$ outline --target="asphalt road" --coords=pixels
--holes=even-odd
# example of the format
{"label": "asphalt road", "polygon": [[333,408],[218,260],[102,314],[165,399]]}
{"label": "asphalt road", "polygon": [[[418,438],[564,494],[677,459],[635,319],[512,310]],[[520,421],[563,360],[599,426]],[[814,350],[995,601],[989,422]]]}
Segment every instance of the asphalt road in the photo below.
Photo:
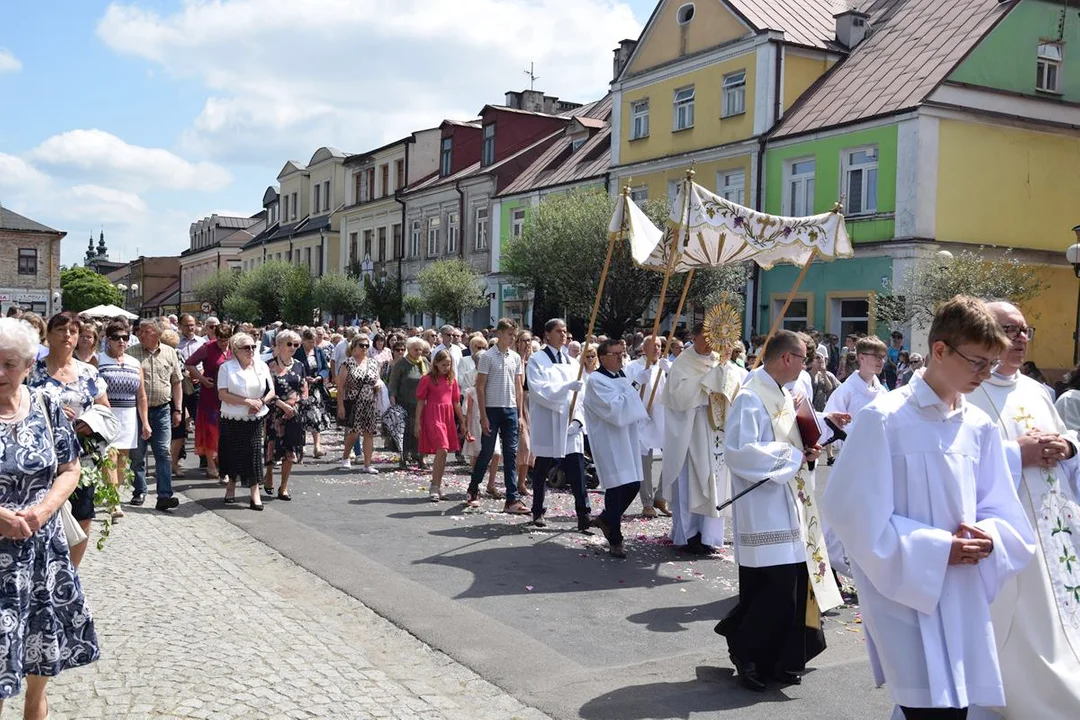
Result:
{"label": "asphalt road", "polygon": [[[174,484],[208,510],[213,511],[524,702],[558,719],[611,720],[757,718],[827,718],[846,719],[889,718],[892,707],[884,690],[874,689],[865,654],[864,636],[854,608],[825,619],[828,649],[814,661],[801,687],[773,688],[763,695],[744,691],[733,678],[724,640],[712,632],[716,622],[735,601],[737,569],[728,546],[719,557],[701,559],[681,555],[665,543],[670,520],[641,521],[636,502],[624,527],[628,560],[610,559],[602,537],[576,533],[570,494],[558,492],[549,504],[549,527],[543,530],[526,527],[527,518],[500,514],[502,501],[486,500],[482,511],[464,510],[465,468],[452,467],[443,488],[452,500],[433,505],[427,498],[425,474],[383,471],[378,477],[340,471],[326,458],[299,466],[291,483],[294,502],[268,501],[265,513],[251,512],[245,504],[223,505],[223,488],[192,470]],[[592,493],[594,510],[602,506],[602,493]],[[389,461],[390,455],[377,451],[376,460]]]}

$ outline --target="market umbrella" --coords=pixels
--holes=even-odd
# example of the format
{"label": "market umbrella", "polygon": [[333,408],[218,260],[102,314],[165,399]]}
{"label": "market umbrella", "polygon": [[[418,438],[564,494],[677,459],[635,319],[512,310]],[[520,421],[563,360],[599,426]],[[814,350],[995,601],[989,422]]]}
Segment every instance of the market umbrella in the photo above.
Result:
{"label": "market umbrella", "polygon": [[96,306],[83,311],[79,314],[97,318],[113,318],[122,317],[131,320],[138,319],[138,316],[112,304],[105,304]]}

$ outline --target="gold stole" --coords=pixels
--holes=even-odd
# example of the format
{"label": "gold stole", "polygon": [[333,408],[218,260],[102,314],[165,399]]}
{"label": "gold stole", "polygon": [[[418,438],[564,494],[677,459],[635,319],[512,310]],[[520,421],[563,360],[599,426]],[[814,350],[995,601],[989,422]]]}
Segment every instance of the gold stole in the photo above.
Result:
{"label": "gold stole", "polygon": [[[794,481],[786,484],[798,511],[809,579],[806,626],[816,629],[820,627],[820,613],[844,604],[835,582],[824,539],[824,535],[812,489],[807,484],[803,474],[808,472],[805,463],[796,474]],[[804,447],[798,427],[793,400],[766,372],[751,376],[744,386],[760,398],[768,411],[776,440],[780,442],[787,442],[801,451]]]}

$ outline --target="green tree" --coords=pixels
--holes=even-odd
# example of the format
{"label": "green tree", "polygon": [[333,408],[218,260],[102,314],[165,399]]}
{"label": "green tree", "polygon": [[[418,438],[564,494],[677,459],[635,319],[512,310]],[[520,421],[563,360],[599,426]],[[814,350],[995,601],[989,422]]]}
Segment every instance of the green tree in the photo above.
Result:
{"label": "green tree", "polygon": [[223,316],[237,322],[244,322],[259,323],[262,318],[260,306],[256,301],[246,296],[236,293],[227,296],[220,307],[220,311]]}
{"label": "green tree", "polygon": [[215,311],[219,312],[223,310],[225,300],[235,289],[240,278],[240,273],[234,270],[222,269],[196,283],[193,289],[195,298],[201,302],[209,302]]}
{"label": "green tree", "polygon": [[[290,281],[296,269],[292,264],[279,261],[268,262],[249,272],[241,275],[232,293],[225,300],[226,314],[236,320],[264,324],[283,319],[287,293],[290,286]],[[249,316],[243,318],[230,312],[230,308],[243,308]],[[234,300],[234,296],[247,299],[249,303],[239,304],[239,300]],[[252,307],[258,308],[254,318],[250,317]]]}
{"label": "green tree", "polygon": [[321,277],[315,282],[314,291],[314,303],[322,312],[327,313],[334,317],[343,316],[347,319],[362,312],[364,301],[364,291],[359,281],[346,275],[331,273]]}
{"label": "green tree", "polygon": [[967,249],[952,257],[938,255],[918,261],[904,272],[899,283],[894,287],[891,283],[881,292],[871,297],[871,314],[878,324],[894,329],[910,325],[921,327],[929,326],[938,307],[944,302],[958,295],[968,295],[983,299],[1004,299],[1019,305],[1039,295],[1046,286],[1034,266],[1024,264],[1013,256],[1010,249],[998,254],[988,254],[985,248],[981,247],[976,251]]}
{"label": "green tree", "polygon": [[120,306],[123,301],[123,294],[104,276],[99,274],[88,268],[81,266],[74,266],[61,272],[60,283],[62,295],[63,309],[78,312],[103,304],[111,304]]}
{"label": "green tree", "polygon": [[295,266],[286,277],[285,284],[285,290],[280,319],[290,325],[309,325],[314,321],[316,304],[315,295],[315,280],[306,266]]}
{"label": "green tree", "polygon": [[365,281],[363,311],[369,318],[377,318],[386,326],[393,326],[401,324],[404,314],[401,292],[400,277],[396,274],[378,279],[370,278]]}
{"label": "green tree", "polygon": [[418,275],[419,295],[423,305],[428,311],[449,322],[458,323],[464,313],[482,306],[487,302],[483,295],[483,287],[481,275],[470,265],[459,259],[448,259],[432,263],[423,268]]}
{"label": "green tree", "polygon": [[417,295],[408,295],[403,298],[402,307],[403,305],[403,311],[414,315],[418,314],[422,314],[430,310],[425,306],[421,297]]}

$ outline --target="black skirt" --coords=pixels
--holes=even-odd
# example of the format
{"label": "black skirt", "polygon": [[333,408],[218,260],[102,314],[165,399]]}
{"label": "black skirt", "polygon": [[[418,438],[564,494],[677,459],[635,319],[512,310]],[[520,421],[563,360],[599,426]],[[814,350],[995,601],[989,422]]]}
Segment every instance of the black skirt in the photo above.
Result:
{"label": "black skirt", "polygon": [[238,420],[220,417],[219,424],[218,465],[221,476],[239,482],[245,487],[250,487],[261,482],[264,470],[264,438],[266,419]]}

